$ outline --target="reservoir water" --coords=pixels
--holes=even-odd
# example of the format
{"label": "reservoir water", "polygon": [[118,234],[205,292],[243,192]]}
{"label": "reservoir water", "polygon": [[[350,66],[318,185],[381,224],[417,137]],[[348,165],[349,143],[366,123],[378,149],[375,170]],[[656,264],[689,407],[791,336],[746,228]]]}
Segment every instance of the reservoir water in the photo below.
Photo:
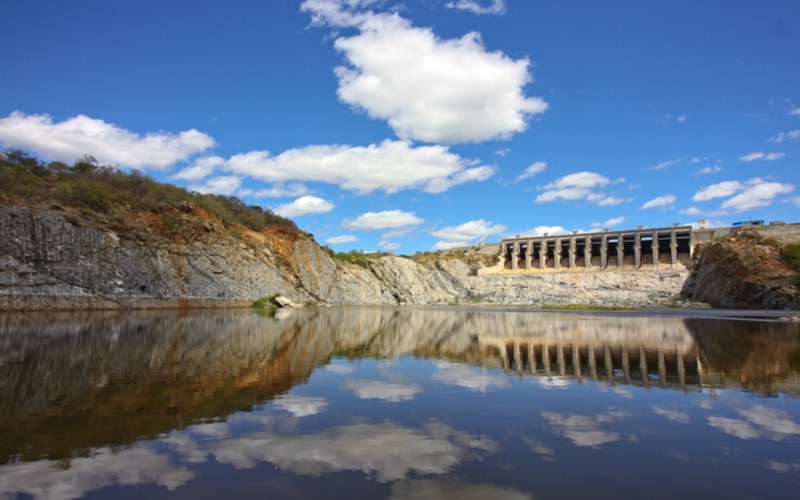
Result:
{"label": "reservoir water", "polygon": [[537,498],[797,498],[800,485],[800,325],[795,322],[719,317],[710,312],[598,313],[444,307],[440,308],[308,308],[262,313],[246,310],[206,311],[0,314],[0,497],[21,498]]}

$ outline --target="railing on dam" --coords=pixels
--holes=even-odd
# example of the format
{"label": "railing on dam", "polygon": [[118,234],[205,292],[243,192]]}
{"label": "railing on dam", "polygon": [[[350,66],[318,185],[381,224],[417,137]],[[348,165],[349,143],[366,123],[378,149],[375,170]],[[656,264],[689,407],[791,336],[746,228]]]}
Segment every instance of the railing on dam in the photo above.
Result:
{"label": "railing on dam", "polygon": [[600,270],[610,268],[620,268],[636,269],[646,266],[655,267],[662,265],[688,265],[694,243],[694,234],[692,226],[676,226],[655,228],[641,228],[630,230],[564,234],[509,238],[501,241],[500,252],[505,261],[505,269],[514,270],[554,270],[583,269]]}

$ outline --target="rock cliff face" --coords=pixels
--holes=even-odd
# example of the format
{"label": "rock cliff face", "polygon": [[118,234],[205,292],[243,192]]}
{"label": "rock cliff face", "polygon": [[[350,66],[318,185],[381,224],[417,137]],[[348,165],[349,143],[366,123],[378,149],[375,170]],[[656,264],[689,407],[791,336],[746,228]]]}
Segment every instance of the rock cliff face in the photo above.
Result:
{"label": "rock cliff face", "polygon": [[[280,228],[254,232],[243,229],[232,231],[190,204],[177,206],[167,219],[139,213],[122,228],[99,218],[89,219],[57,207],[47,210],[16,207],[0,207],[0,309],[157,308],[249,305],[254,299],[275,294],[285,295],[297,303],[338,305],[469,304],[537,305],[576,304],[635,307],[664,305],[676,301],[690,276],[690,270],[679,268],[653,271],[521,274],[491,272],[479,261],[444,257],[422,264],[408,258],[389,256],[373,260],[366,268],[333,260],[310,236]],[[703,275],[698,275],[690,294],[704,301],[698,290],[705,288]],[[163,228],[163,220],[168,220],[179,229]]]}
{"label": "rock cliff face", "polygon": [[780,227],[766,231],[769,239],[765,238],[765,233],[752,230],[740,231],[728,239],[707,244],[700,248],[700,256],[693,274],[686,284],[683,293],[692,299],[721,307],[734,308],[800,309],[800,300],[796,286],[797,272],[781,261],[780,243],[797,241],[797,235]]}

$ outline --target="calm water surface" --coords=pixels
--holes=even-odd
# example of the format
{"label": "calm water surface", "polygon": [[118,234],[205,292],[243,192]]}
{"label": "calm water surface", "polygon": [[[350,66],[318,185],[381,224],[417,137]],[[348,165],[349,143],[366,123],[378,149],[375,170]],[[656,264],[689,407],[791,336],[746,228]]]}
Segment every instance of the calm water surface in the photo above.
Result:
{"label": "calm water surface", "polygon": [[247,311],[96,313],[0,315],[0,497],[70,498],[247,497],[270,498],[796,498],[800,489],[800,329],[797,323],[694,317],[461,309],[308,308],[265,315]]}

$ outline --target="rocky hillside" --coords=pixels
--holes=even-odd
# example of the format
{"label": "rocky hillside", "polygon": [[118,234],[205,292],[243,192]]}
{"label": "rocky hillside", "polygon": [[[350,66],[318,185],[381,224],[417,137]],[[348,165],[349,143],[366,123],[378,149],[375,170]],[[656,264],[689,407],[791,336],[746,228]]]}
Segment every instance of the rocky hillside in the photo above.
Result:
{"label": "rocky hillside", "polygon": [[383,256],[359,265],[337,261],[307,233],[280,226],[267,226],[258,231],[225,224],[205,210],[188,202],[181,202],[155,213],[131,213],[122,224],[95,214],[58,206],[42,209],[0,205],[0,309],[137,308],[191,306],[247,306],[255,299],[276,294],[285,295],[297,303],[337,305],[459,304],[472,303],[534,305],[576,304],[632,306],[659,305],[674,301],[690,272],[685,269],[667,269],[657,272],[601,273],[575,273],[516,276],[483,273],[496,257],[469,258],[458,254],[428,254],[420,263],[405,257]]}
{"label": "rocky hillside", "polygon": [[465,255],[465,251],[432,254],[416,259],[394,256],[367,259],[360,265],[339,261],[304,232],[282,226],[267,226],[258,231],[228,224],[192,203],[180,202],[155,213],[132,213],[123,225],[94,214],[57,206],[46,209],[0,206],[0,309],[147,308],[171,307],[244,306],[261,297],[283,294],[299,304],[343,305],[462,304],[621,306],[626,307],[685,305],[681,296],[722,307],[798,309],[797,272],[780,260],[781,243],[756,231],[741,232],[729,240],[704,245],[693,271],[681,268],[654,271],[521,274],[507,274],[489,265],[498,260],[491,255]]}
{"label": "rocky hillside", "polygon": [[777,226],[742,230],[728,238],[700,246],[697,250],[699,257],[696,261],[694,270],[683,291],[685,295],[695,301],[706,302],[719,307],[734,308],[800,309],[800,298],[798,294],[798,269],[790,264],[781,253],[800,241],[800,230],[795,226]]}

